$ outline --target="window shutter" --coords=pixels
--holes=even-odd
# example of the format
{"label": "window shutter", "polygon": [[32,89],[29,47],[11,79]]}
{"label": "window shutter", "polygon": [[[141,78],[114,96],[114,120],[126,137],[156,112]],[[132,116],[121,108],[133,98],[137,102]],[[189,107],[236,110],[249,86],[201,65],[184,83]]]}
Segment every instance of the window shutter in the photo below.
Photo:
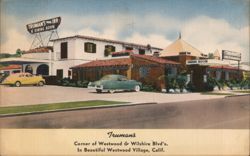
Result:
{"label": "window shutter", "polygon": [[87,44],[89,43],[84,43],[84,51],[87,52]]}
{"label": "window shutter", "polygon": [[91,52],[96,53],[96,44],[93,44],[93,51]]}

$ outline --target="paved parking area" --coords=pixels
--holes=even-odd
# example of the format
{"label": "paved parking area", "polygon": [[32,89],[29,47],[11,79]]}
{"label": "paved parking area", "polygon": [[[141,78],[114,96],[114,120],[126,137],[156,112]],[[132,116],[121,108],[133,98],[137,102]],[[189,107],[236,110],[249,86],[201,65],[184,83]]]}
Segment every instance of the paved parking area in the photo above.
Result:
{"label": "paved parking area", "polygon": [[14,87],[4,86],[0,85],[0,93],[1,97],[0,106],[14,106],[21,105],[42,104],[49,103],[66,102],[75,101],[98,100],[103,100],[122,101],[136,103],[145,103],[154,102],[161,103],[176,102],[196,100],[209,99],[223,98],[225,96],[211,95],[202,95],[199,93],[172,94],[161,93],[143,92],[120,92],[112,94],[108,93],[103,93],[97,94],[94,89],[80,88],[71,87],[53,86],[49,86],[37,87],[33,86],[21,87]]}

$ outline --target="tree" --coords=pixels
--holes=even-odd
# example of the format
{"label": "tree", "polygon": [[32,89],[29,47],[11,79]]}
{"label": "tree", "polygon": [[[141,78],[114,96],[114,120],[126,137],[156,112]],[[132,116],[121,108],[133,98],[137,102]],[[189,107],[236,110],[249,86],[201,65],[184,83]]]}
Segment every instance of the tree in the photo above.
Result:
{"label": "tree", "polygon": [[0,58],[7,58],[11,57],[11,54],[5,53],[0,53]]}
{"label": "tree", "polygon": [[22,50],[18,48],[16,51],[16,52],[15,56],[20,57],[22,55],[23,51]]}

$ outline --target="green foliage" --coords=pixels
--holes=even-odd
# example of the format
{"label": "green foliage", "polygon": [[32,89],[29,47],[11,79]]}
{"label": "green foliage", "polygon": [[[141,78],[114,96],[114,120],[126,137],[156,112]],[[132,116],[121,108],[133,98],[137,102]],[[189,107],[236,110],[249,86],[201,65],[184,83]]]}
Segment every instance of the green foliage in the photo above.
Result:
{"label": "green foliage", "polygon": [[24,51],[20,50],[22,49],[17,49],[15,54],[4,53],[0,53],[0,59],[4,58],[17,57],[21,57]]}
{"label": "green foliage", "polygon": [[240,89],[250,89],[250,80],[242,80],[239,85],[240,85]]}
{"label": "green foliage", "polygon": [[89,81],[85,80],[83,81],[78,81],[76,82],[76,86],[79,87],[87,88]]}
{"label": "green foliage", "polygon": [[214,54],[213,53],[209,53],[208,55],[208,59],[214,59]]}
{"label": "green foliage", "polygon": [[177,82],[178,87],[180,90],[180,92],[183,92],[183,89],[188,87],[186,85],[187,79],[186,75],[182,74],[180,75],[178,75],[176,79],[176,84]]}
{"label": "green foliage", "polygon": [[164,79],[165,83],[166,92],[169,92],[170,89],[178,89],[176,88],[180,89],[181,92],[183,92],[183,89],[188,87],[186,85],[187,79],[186,72],[184,71],[182,72],[178,75],[177,76],[175,75],[163,75],[158,78],[160,80]]}
{"label": "green foliage", "polygon": [[62,86],[76,87],[80,87],[87,88],[89,81],[83,80],[85,81],[78,81],[67,78],[65,78],[57,81],[57,85]]}
{"label": "green foliage", "polygon": [[5,53],[0,53],[0,59],[4,58],[8,58],[12,56],[11,54]]}
{"label": "green foliage", "polygon": [[193,83],[190,81],[187,85],[187,90],[193,92],[197,91],[196,90],[196,89]]}
{"label": "green foliage", "polygon": [[141,89],[141,91],[152,92],[157,92],[157,89],[155,88],[151,85],[143,85]]}
{"label": "green foliage", "polygon": [[17,49],[16,52],[15,56],[17,57],[21,57],[21,55],[22,55],[24,51],[20,50],[22,49]]}
{"label": "green foliage", "polygon": [[82,108],[86,107],[97,106],[111,105],[124,104],[128,102],[112,101],[106,101],[98,100],[94,100],[92,101],[84,101],[68,102],[58,103],[44,104],[40,104],[24,106],[18,106],[4,107],[0,107],[0,113],[1,115],[12,114],[24,113],[33,112],[53,111],[58,110],[67,109]]}
{"label": "green foliage", "polygon": [[[208,91],[213,91],[215,86],[219,85],[218,84],[218,82],[216,81],[217,80],[211,77],[208,77],[207,82],[205,86],[205,90]],[[220,87],[219,88],[220,90]]]}

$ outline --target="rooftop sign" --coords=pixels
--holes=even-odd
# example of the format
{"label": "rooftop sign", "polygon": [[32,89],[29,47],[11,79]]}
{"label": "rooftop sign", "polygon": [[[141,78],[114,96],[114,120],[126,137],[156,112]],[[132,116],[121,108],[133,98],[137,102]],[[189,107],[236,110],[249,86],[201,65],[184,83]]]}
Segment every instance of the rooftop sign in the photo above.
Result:
{"label": "rooftop sign", "polygon": [[230,60],[239,61],[241,60],[241,53],[237,52],[234,52],[226,50],[222,50],[222,59]]}
{"label": "rooftop sign", "polygon": [[44,20],[29,24],[26,25],[27,29],[29,32],[29,33],[33,34],[41,32],[53,30],[58,28],[57,27],[60,25],[61,19],[61,17],[54,17],[56,18],[52,18],[50,19]]}

